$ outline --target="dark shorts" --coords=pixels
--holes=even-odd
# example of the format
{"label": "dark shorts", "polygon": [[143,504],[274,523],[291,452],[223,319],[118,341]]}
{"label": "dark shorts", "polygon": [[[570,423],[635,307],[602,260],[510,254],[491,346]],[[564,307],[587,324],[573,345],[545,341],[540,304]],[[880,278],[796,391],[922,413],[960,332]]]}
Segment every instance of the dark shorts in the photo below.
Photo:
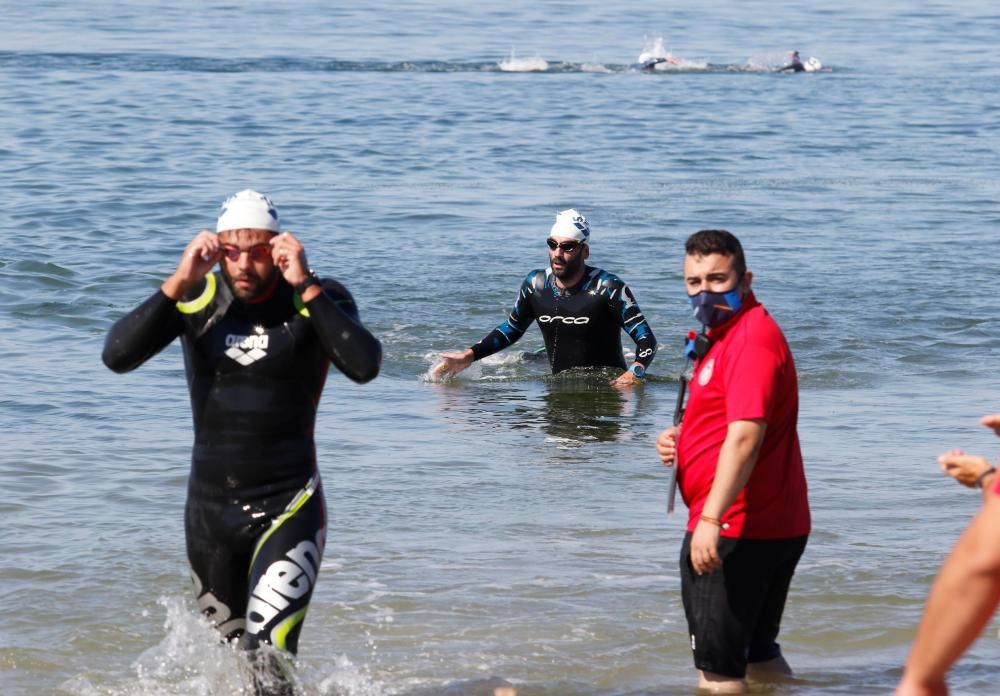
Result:
{"label": "dark shorts", "polygon": [[709,574],[697,576],[690,562],[691,533],[687,533],[682,544],[680,562],[682,597],[696,669],[732,678],[745,678],[747,663],[767,661],[781,656],[780,646],[776,641],[789,588],[797,564],[806,546],[807,536],[788,539],[762,540],[720,538],[718,553],[723,561],[722,569]]}
{"label": "dark shorts", "polygon": [[295,654],[298,638],[319,570],[326,533],[326,509],[319,478],[316,474],[300,489],[244,498],[212,494],[196,486],[190,486],[186,510],[186,532],[188,556],[200,608],[226,638],[239,640],[240,647],[251,650],[264,643]]}

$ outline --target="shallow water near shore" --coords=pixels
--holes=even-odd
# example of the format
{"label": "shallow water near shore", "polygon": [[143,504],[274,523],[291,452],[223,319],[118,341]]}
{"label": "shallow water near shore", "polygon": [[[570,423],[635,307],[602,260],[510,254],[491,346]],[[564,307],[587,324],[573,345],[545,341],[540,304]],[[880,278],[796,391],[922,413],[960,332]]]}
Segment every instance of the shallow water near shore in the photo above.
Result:
{"label": "shallow water near shore", "polygon": [[[693,3],[616,8],[603,3],[375,3],[349,10],[316,3],[209,5],[181,2],[7,5],[8,33],[0,47],[0,149],[8,242],[0,253],[0,416],[3,537],[0,541],[0,691],[4,694],[231,694],[247,688],[240,655],[219,643],[193,610],[181,525],[192,432],[181,355],[176,344],[128,376],[112,375],[99,360],[109,324],[156,289],[193,233],[212,225],[221,200],[247,185],[267,192],[306,247],[312,267],[345,283],[386,351],[381,377],[360,387],[331,372],[317,422],[317,447],[330,515],[326,555],[300,643],[299,674],[305,693],[359,696],[478,695],[511,686],[519,696],[693,694],[693,679],[676,569],[686,511],[666,516],[668,473],[657,461],[652,439],[672,418],[684,333],[692,326],[679,276],[684,238],[701,227],[727,227],[744,241],[758,296],[783,326],[796,357],[801,386],[800,425],[815,529],[794,582],[780,642],[799,679],[761,692],[799,695],[889,693],[897,680],[931,580],[980,499],[940,474],[933,458],[954,446],[995,458],[997,439],[976,423],[981,414],[1000,411],[995,261],[1000,250],[999,70],[993,57],[1000,18],[987,3],[840,5]],[[442,384],[425,377],[437,352],[469,346],[505,317],[525,273],[545,263],[544,238],[557,210],[583,210],[593,226],[592,263],[620,275],[632,288],[662,346],[643,389],[622,393],[609,387],[606,372],[549,376],[534,327],[517,346]],[[953,694],[989,693],[995,685],[999,627],[994,621],[951,674]],[[690,65],[649,75],[629,68],[656,37]],[[789,48],[822,59],[822,72],[795,75],[766,72]]]}

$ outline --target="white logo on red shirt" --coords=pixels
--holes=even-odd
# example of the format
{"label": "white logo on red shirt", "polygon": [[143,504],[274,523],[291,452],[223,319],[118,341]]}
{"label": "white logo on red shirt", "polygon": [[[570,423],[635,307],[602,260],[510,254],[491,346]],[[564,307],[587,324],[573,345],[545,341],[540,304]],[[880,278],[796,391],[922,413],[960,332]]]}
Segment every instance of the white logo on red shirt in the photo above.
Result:
{"label": "white logo on red shirt", "polygon": [[699,385],[704,386],[710,381],[713,373],[714,365],[714,358],[712,358],[703,366],[699,373],[698,379]]}

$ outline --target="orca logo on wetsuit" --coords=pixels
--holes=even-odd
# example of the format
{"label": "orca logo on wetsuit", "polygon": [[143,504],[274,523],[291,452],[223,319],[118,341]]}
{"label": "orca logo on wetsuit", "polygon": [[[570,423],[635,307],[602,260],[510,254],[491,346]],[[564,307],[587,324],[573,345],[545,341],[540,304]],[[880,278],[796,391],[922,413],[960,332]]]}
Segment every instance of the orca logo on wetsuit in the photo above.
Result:
{"label": "orca logo on wetsuit", "polygon": [[542,315],[537,318],[538,323],[543,323],[560,322],[569,325],[581,325],[589,323],[590,319],[589,317],[574,317],[554,315]]}
{"label": "orca logo on wetsuit", "polygon": [[256,327],[257,335],[246,336],[233,334],[227,334],[225,341],[226,349],[225,354],[243,366],[247,366],[266,356],[269,343],[269,337],[264,331],[263,327]]}

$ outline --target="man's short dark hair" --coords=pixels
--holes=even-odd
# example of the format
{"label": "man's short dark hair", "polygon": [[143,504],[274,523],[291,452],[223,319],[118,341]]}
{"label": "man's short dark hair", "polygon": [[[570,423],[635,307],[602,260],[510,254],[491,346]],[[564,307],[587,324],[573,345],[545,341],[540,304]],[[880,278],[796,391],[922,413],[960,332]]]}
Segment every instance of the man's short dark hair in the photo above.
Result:
{"label": "man's short dark hair", "polygon": [[739,240],[728,231],[719,229],[708,229],[698,231],[690,236],[685,243],[685,255],[700,256],[706,256],[716,254],[733,257],[733,265],[737,275],[741,277],[746,271],[746,263],[743,249]]}

